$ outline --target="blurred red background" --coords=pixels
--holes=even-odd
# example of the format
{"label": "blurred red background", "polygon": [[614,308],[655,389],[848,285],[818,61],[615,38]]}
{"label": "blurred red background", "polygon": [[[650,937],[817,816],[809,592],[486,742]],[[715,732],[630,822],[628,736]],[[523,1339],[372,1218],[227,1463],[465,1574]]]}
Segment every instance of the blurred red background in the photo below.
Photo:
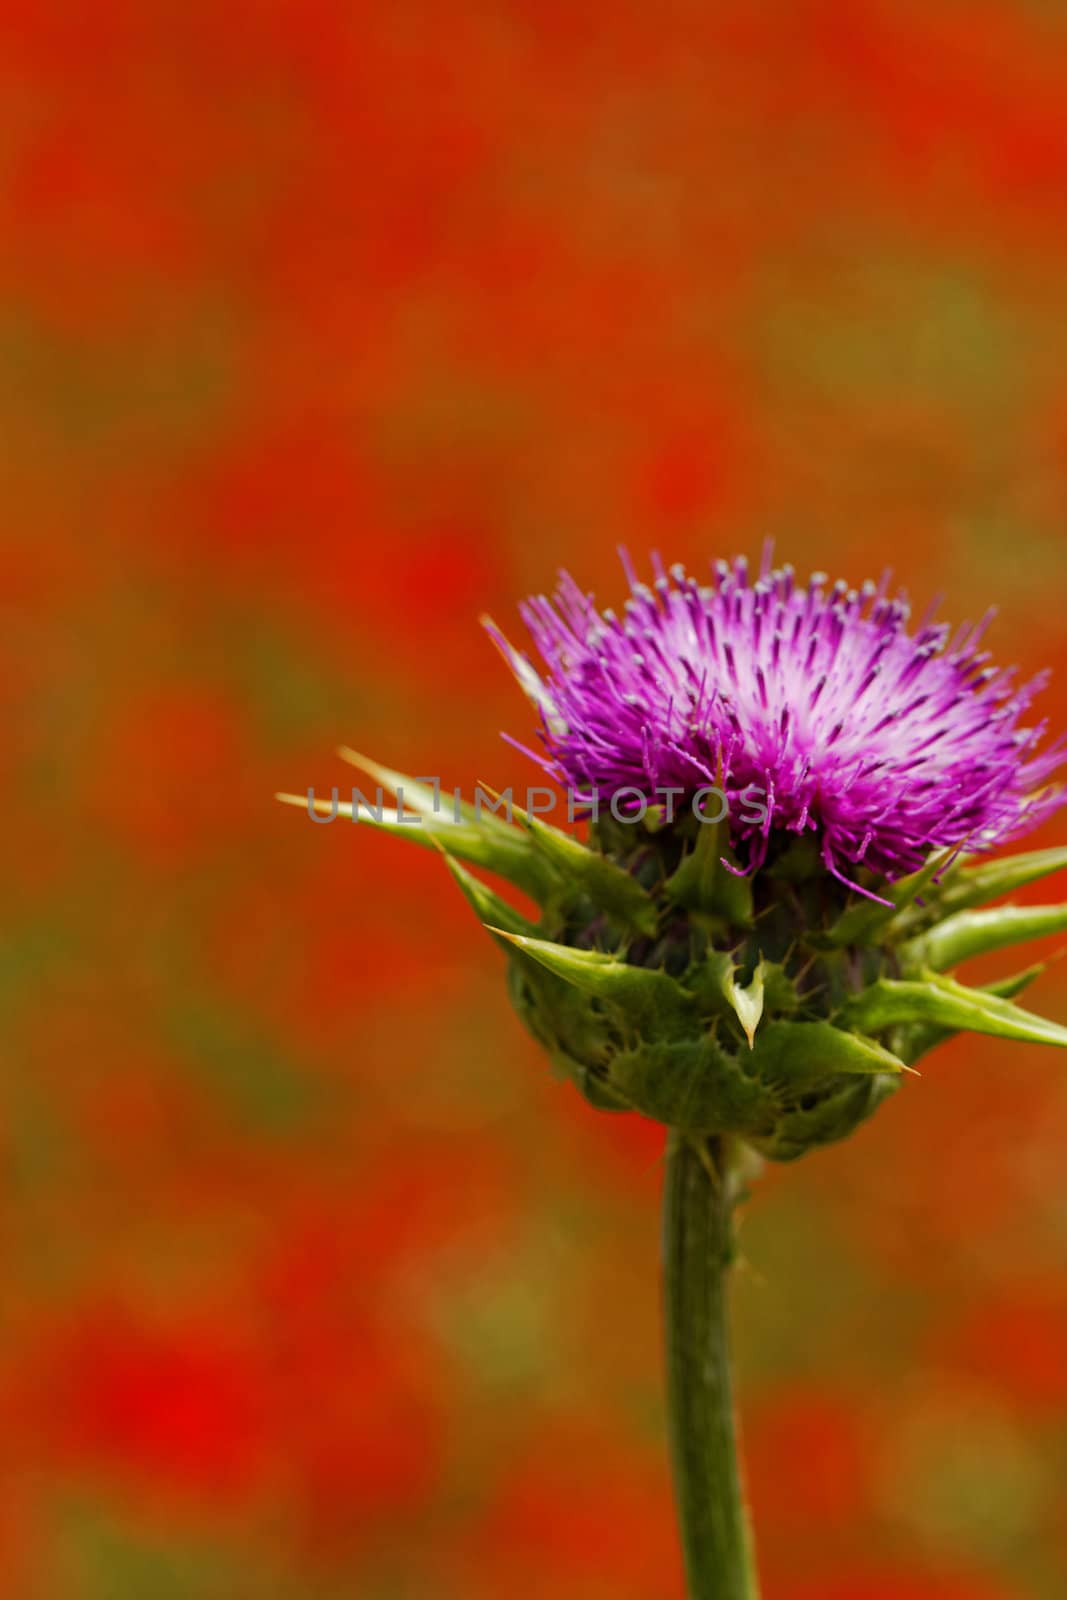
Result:
{"label": "blurred red background", "polygon": [[[1044,709],[1067,723],[1063,599],[1067,560],[1067,15],[1040,0],[739,4],[347,4],[340,0],[5,0],[0,11],[0,365],[4,742],[3,1091],[0,1593],[18,1600],[664,1600],[680,1595],[661,1418],[656,1290],[660,1131],[635,1120],[597,1117],[551,1075],[507,1007],[499,958],[432,856],[281,810],[271,792],[347,781],[330,752],[341,741],[450,782],[528,780],[498,729],[524,734],[528,712],[475,622],[483,608],[511,627],[515,601],[566,565],[609,604],[621,597],[615,543],[699,565],[775,535],[781,557],[860,579],[890,563],[922,604],[939,589],[958,620],[999,600],[998,655],[1060,670]],[[969,1041],[950,1046],[851,1143],[767,1177],[747,1214],[736,1323],[747,1445],[768,1600],[1011,1600],[1067,1593],[1066,1074],[1055,1055]],[[1063,1018],[1067,995],[1053,972],[1034,1004]]]}

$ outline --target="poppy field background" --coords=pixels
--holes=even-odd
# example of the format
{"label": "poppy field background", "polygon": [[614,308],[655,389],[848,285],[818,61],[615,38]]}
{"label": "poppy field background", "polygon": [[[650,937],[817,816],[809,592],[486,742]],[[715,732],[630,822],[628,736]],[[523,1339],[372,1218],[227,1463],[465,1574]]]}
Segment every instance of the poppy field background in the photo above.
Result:
{"label": "poppy field background", "polygon": [[[956,621],[999,603],[996,657],[1055,670],[1041,713],[1067,726],[1067,13],[1041,0],[820,0],[739,5],[299,0],[4,0],[0,8],[0,417],[3,835],[0,1307],[0,1595],[35,1600],[681,1600],[661,1415],[657,1297],[660,1129],[594,1113],[553,1077],[509,1010],[498,955],[432,854],[280,808],[273,791],[350,783],[337,743],[450,783],[524,786],[533,774],[498,732],[528,738],[533,718],[476,622],[484,609],[516,636],[515,603],[566,567],[608,605],[624,593],[615,545],[699,566],[774,537],[781,558],[858,581],[890,564],[921,610],[937,591]],[[1067,1064],[1053,1052],[969,1039],[946,1046],[852,1142],[765,1175],[745,1216],[735,1319],[744,1428],[767,1600],[1052,1600],[1067,1591]],[[1062,967],[1034,989],[1034,1008],[1067,1020]]]}

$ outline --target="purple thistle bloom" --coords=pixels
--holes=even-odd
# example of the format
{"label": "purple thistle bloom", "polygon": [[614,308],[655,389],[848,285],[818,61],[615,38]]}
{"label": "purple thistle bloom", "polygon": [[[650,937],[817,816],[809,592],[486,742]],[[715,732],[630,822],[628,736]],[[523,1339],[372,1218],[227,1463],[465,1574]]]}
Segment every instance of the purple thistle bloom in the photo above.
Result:
{"label": "purple thistle bloom", "polygon": [[1019,726],[1046,675],[1017,687],[1014,672],[993,667],[979,645],[993,613],[955,633],[927,616],[912,634],[906,600],[887,596],[888,576],[857,591],[815,573],[806,587],[796,585],[791,567],[771,570],[769,549],[757,580],[750,583],[746,559],[715,563],[713,585],[703,587],[676,565],[667,574],[656,557],[654,586],[640,583],[623,555],[631,592],[622,616],[603,611],[564,573],[554,600],[531,598],[520,609],[545,666],[542,674],[487,621],[488,629],[541,716],[542,755],[527,750],[554,779],[605,804],[622,789],[635,789],[654,802],[657,790],[718,786],[728,797],[730,840],[748,870],[763,864],[773,835],[812,834],[828,870],[851,885],[846,869],[863,865],[892,880],[918,868],[933,850],[987,850],[1032,828],[1064,802],[1060,788],[1043,787],[1062,759],[1063,741],[1038,753],[1045,726]]}

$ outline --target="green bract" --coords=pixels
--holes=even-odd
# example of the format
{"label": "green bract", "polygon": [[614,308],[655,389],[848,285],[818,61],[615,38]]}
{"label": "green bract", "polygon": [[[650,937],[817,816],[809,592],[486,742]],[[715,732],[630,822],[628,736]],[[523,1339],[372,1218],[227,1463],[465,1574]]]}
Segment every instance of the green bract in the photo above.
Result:
{"label": "green bract", "polygon": [[[507,954],[511,997],[522,1019],[557,1067],[595,1107],[639,1112],[687,1134],[737,1136],[773,1159],[788,1160],[852,1132],[932,1047],[962,1030],[1067,1047],[1067,1029],[1021,1008],[1014,999],[1043,969],[1040,964],[984,988],[964,985],[949,970],[971,957],[1067,929],[1067,906],[987,906],[989,901],[1067,866],[1067,850],[1046,850],[993,861],[936,858],[906,881],[866,885],[887,904],[850,891],[825,871],[814,850],[793,839],[749,879],[733,870],[724,829],[691,816],[669,826],[653,811],[642,823],[621,823],[609,816],[590,826],[589,844],[513,807],[511,819],[469,804],[438,800],[432,788],[344,751],[382,789],[402,794],[405,812],[360,805],[357,821],[437,849],[475,913]],[[538,909],[526,916],[468,869],[473,864],[523,891]],[[329,811],[328,803],[282,794],[286,803]],[[352,805],[336,804],[335,815],[352,817]]]}

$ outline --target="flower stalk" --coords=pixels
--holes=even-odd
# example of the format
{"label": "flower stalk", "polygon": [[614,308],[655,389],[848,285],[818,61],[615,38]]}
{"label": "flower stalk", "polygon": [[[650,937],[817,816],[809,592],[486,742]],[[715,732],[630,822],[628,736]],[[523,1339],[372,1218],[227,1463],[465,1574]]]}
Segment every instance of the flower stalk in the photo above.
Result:
{"label": "flower stalk", "polygon": [[663,1206],[663,1269],[668,1423],[677,1509],[689,1600],[758,1600],[758,1588],[738,1449],[730,1350],[728,1282],[734,1256],[733,1209],[738,1195],[728,1139],[696,1142],[676,1132],[669,1135]]}

